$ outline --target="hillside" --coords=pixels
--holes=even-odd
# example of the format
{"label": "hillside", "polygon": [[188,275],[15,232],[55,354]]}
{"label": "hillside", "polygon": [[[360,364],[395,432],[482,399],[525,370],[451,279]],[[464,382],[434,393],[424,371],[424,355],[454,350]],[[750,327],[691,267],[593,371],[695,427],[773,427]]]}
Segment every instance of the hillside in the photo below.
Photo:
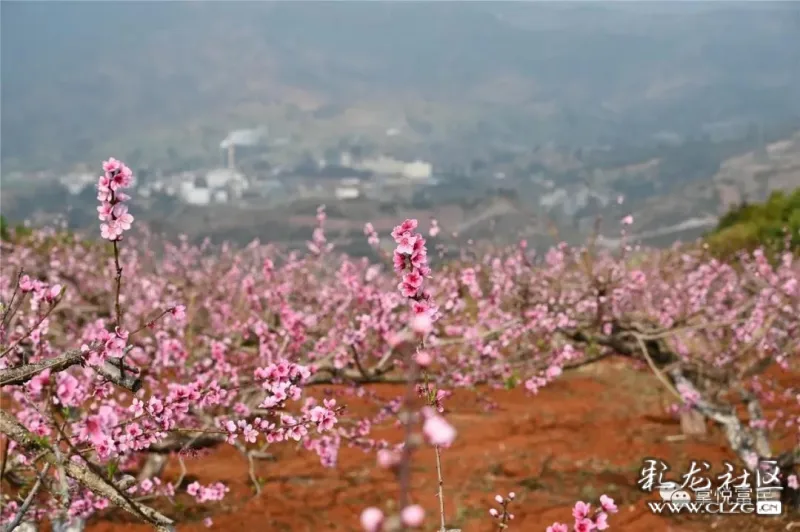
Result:
{"label": "hillside", "polygon": [[[445,164],[497,145],[529,145],[552,141],[575,145],[619,140],[637,141],[667,132],[685,136],[703,127],[740,128],[745,124],[790,121],[800,117],[800,40],[800,5],[793,3],[667,5],[663,4],[376,3],[194,3],[4,2],[2,6],[2,160],[5,168],[51,167],[95,160],[111,152],[135,165],[215,160],[220,139],[232,128],[267,125],[273,138],[289,139],[288,147],[273,155],[278,160],[320,151],[356,140],[379,150],[421,155]],[[400,134],[387,138],[386,129],[395,128]]]}

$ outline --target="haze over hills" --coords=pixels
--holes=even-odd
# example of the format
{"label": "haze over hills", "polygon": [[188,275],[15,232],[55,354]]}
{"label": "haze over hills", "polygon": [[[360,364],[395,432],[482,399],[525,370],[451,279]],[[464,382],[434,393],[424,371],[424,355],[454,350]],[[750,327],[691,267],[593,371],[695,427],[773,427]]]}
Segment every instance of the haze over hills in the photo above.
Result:
{"label": "haze over hills", "polygon": [[768,123],[800,118],[800,7],[797,3],[705,4],[506,3],[320,2],[291,3],[185,2],[11,2],[2,4],[3,164],[28,167],[91,161],[110,152],[151,163],[170,158],[213,158],[220,139],[229,129],[266,124],[274,135],[297,137],[297,150],[321,151],[351,136],[383,137],[388,127],[402,131],[385,149],[416,151],[429,158],[458,159],[475,145],[559,143],[574,145],[646,138],[665,131],[687,136],[710,124]]}
{"label": "haze over hills", "polygon": [[[166,196],[139,197],[137,216],[165,230],[238,239],[274,237],[301,244],[309,234],[316,204],[327,203],[339,238],[360,242],[363,221],[390,224],[399,216],[438,217],[448,230],[473,238],[544,239],[554,225],[570,240],[585,234],[598,214],[612,220],[633,212],[641,236],[665,244],[678,233],[701,233],[726,206],[741,200],[762,200],[772,189],[800,187],[800,4],[794,2],[706,3],[666,2],[609,3],[457,2],[61,2],[1,2],[0,62],[2,118],[3,214],[13,219],[49,220],[49,208],[62,210],[67,188],[50,185],[44,195],[26,175],[38,169],[56,174],[96,167],[99,160],[113,154],[151,177],[191,181],[188,198],[221,161],[220,142],[236,129],[257,128],[265,134],[257,160],[241,159],[240,167],[265,193],[254,200],[197,206]],[[401,199],[359,193],[346,200],[276,195],[276,190],[314,175],[314,187],[327,187],[317,172],[344,157],[431,162],[434,180],[405,190]],[[94,193],[87,189],[70,198],[69,222],[76,227],[94,226]],[[351,168],[337,168],[337,178],[362,175]],[[11,188],[7,175],[22,175]]]}

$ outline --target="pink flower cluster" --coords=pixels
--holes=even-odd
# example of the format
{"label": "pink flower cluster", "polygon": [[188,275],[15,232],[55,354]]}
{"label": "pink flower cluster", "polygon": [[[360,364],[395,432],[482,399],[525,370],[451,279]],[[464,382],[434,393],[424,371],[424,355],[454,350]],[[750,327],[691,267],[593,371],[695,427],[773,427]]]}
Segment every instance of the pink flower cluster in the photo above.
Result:
{"label": "pink flower cluster", "polygon": [[131,198],[121,190],[131,186],[133,179],[132,171],[123,163],[111,157],[103,163],[104,175],[99,178],[97,186],[98,193],[97,198],[101,203],[97,208],[101,222],[101,237],[110,241],[118,241],[122,239],[123,232],[130,229],[134,219],[132,215],[128,213],[128,207],[123,202]]}
{"label": "pink flower cluster", "polygon": [[122,357],[130,334],[127,330],[116,327],[113,333],[105,329],[93,330],[87,329],[84,340],[97,347],[93,348],[86,343],[81,346],[81,350],[89,354],[86,359],[89,364],[96,366],[102,365],[109,356],[117,358]]}
{"label": "pink flower cluster", "polygon": [[272,364],[266,368],[257,368],[254,373],[255,380],[261,383],[261,387],[269,393],[259,406],[261,408],[282,408],[289,399],[296,401],[300,399],[302,394],[301,384],[310,377],[311,373],[307,367],[285,361],[281,361],[276,364]]}
{"label": "pink flower cluster", "polygon": [[428,265],[427,249],[425,245],[425,239],[416,230],[418,223],[416,219],[407,219],[400,225],[395,227],[391,234],[397,245],[393,257],[394,270],[403,277],[398,287],[403,296],[412,299],[412,308],[415,315],[425,315],[434,320],[437,311],[429,293],[423,289],[424,279],[429,276],[431,271]]}
{"label": "pink flower cluster", "polygon": [[[601,495],[600,500],[600,509],[591,515],[591,504],[580,501],[576,502],[572,512],[574,520],[574,525],[572,530],[575,532],[590,532],[596,530],[601,531],[609,528],[608,519],[608,513],[617,513],[618,509],[613,499],[605,495]],[[546,532],[569,532],[569,527],[565,524],[557,522],[547,528]]]}
{"label": "pink flower cluster", "polygon": [[[227,433],[226,442],[234,444],[238,435],[242,435],[246,443],[256,443],[259,434],[263,434],[267,443],[271,443],[291,440],[303,443],[306,448],[317,453],[324,465],[331,467],[335,465],[338,453],[339,442],[336,435],[330,436],[338,421],[337,414],[342,408],[336,406],[336,399],[325,399],[321,406],[312,398],[307,399],[298,417],[282,411],[289,400],[298,401],[302,396],[302,386],[311,375],[311,371],[308,367],[293,363],[284,360],[263,368],[255,368],[254,378],[267,393],[259,406],[278,418],[276,422],[258,416],[250,422],[245,419],[220,419],[220,426]],[[233,408],[234,413],[243,416],[247,414],[247,406],[237,403]],[[315,427],[318,434],[325,434],[318,439],[313,439],[308,427]]]}
{"label": "pink flower cluster", "polygon": [[187,493],[195,498],[197,502],[201,503],[211,501],[220,501],[230,489],[219,481],[208,486],[202,486],[199,482],[195,481],[187,486]]}
{"label": "pink flower cluster", "polygon": [[31,279],[28,275],[24,275],[20,278],[19,285],[20,289],[23,294],[28,293],[32,293],[34,302],[38,302],[43,300],[49,303],[53,303],[58,298],[61,293],[63,288],[62,285],[58,284],[49,285],[37,279]]}
{"label": "pink flower cluster", "polygon": [[163,482],[159,477],[155,477],[152,479],[144,479],[139,483],[133,485],[125,491],[130,495],[136,495],[140,496],[147,495],[158,495],[168,497],[174,497],[175,493],[175,486],[168,482]]}

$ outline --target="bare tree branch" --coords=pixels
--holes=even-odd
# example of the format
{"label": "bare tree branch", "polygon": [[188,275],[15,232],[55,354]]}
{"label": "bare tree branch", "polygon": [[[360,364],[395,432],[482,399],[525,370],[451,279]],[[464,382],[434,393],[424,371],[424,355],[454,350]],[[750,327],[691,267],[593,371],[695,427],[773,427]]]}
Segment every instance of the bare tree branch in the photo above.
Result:
{"label": "bare tree branch", "polygon": [[43,484],[43,478],[48,472],[51,464],[46,464],[41,473],[40,472],[34,485],[27,495],[26,497],[14,518],[5,528],[5,532],[11,532],[19,525],[27,512],[33,500]]}
{"label": "bare tree branch", "polygon": [[753,456],[763,459],[770,458],[769,447],[763,448],[762,443],[755,434],[744,425],[737,415],[734,408],[726,408],[712,403],[705,398],[691,381],[685,377],[679,369],[674,369],[669,373],[676,385],[680,385],[690,392],[696,393],[696,399],[693,406],[704,415],[720,424],[732,449],[746,465],[751,461]]}
{"label": "bare tree branch", "polygon": [[89,352],[83,352],[79,349],[75,349],[66,352],[54,358],[41,362],[25,365],[18,367],[0,371],[0,387],[11,385],[19,385],[23,384],[42,372],[49,369],[53,372],[59,372],[82,362]]}
{"label": "bare tree branch", "polygon": [[[54,373],[61,372],[75,365],[83,364],[86,356],[94,350],[90,348],[87,352],[79,349],[68,351],[54,358],[40,362],[21,366],[0,371],[0,387],[23,384],[47,369]],[[138,391],[142,387],[142,382],[135,368],[124,364],[119,357],[108,357],[102,366],[91,368],[96,372],[114,384],[134,392]],[[130,351],[133,346],[126,346],[125,351]]]}
{"label": "bare tree branch", "polygon": [[174,532],[174,522],[156,510],[123,497],[108,481],[85,466],[67,459],[60,463],[52,449],[38,440],[35,436],[9,414],[0,410],[0,431],[16,442],[22,448],[31,453],[42,452],[44,460],[54,466],[62,466],[66,474],[97,495],[107,499],[116,506],[121,508],[138,517],[142,517],[161,532]]}

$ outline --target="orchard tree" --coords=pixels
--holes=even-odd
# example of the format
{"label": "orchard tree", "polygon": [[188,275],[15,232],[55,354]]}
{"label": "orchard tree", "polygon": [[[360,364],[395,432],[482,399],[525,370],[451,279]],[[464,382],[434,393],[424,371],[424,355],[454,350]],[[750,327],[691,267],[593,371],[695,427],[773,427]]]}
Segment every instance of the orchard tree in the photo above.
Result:
{"label": "orchard tree", "polygon": [[[287,442],[317,456],[324,467],[335,467],[342,445],[375,453],[376,466],[395,471],[399,483],[397,513],[378,506],[364,509],[360,525],[368,531],[421,527],[427,516],[409,491],[412,460],[420,452],[433,452],[438,462],[438,529],[447,530],[447,475],[439,459],[459,436],[447,420],[448,400],[454,390],[522,385],[533,395],[568,370],[617,356],[648,367],[682,408],[719,424],[742,463],[752,470],[769,459],[788,496],[797,498],[798,419],[784,412],[766,419],[761,405],[782,395],[798,393],[779,386],[774,370],[789,371],[797,360],[800,306],[800,265],[789,252],[771,263],[760,249],[740,256],[736,263],[721,262],[699,247],[644,252],[624,244],[615,252],[598,251],[593,240],[576,249],[562,243],[538,258],[523,241],[509,249],[463,250],[458,261],[434,265],[417,220],[403,220],[391,234],[396,248],[376,263],[337,254],[325,235],[326,213],[322,206],[305,256],[255,242],[243,249],[190,245],[184,236],[176,244],[163,242],[140,227],[138,238],[127,236],[134,220],[128,209],[131,172],[123,163],[110,158],[97,184],[101,242],[46,229],[4,238],[0,298],[3,304],[0,334],[0,431],[4,436],[0,485],[13,487],[3,496],[2,521],[7,526],[48,519],[57,526],[79,526],[92,516],[118,507],[161,530],[173,529],[173,519],[148,504],[190,498],[205,504],[224,499],[227,488],[221,483],[183,485],[185,474],[171,481],[162,475],[168,456],[183,464],[184,455],[224,445],[234,446],[248,464],[254,492],[260,491],[254,462],[274,458],[270,450]],[[595,509],[579,500],[573,511],[573,530],[604,530],[617,506],[604,495]],[[502,529],[513,526],[513,493],[500,498],[490,517]],[[372,399],[380,407],[375,414],[357,415],[347,412],[348,397]],[[368,386],[380,382],[405,384],[405,394],[383,401]],[[404,439],[392,442],[374,436],[376,428],[401,425]],[[775,450],[769,436],[790,430],[795,447]],[[381,250],[381,237],[369,223],[364,231],[369,244]],[[314,387],[337,385],[326,400],[314,397]],[[549,530],[569,530],[566,524],[554,523]],[[432,238],[441,231],[437,222],[429,228]],[[747,415],[735,409],[743,401]]]}

